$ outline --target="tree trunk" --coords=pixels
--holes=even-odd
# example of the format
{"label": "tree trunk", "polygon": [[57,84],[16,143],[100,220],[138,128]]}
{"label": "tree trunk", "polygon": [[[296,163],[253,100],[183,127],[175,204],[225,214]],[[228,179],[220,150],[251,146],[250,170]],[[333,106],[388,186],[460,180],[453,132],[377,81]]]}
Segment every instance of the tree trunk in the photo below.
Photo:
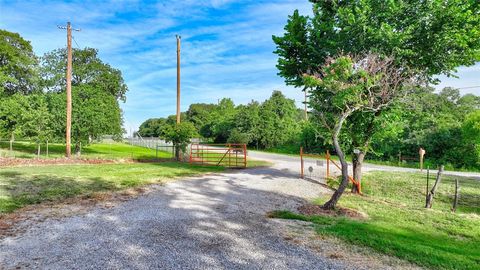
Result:
{"label": "tree trunk", "polygon": [[[360,152],[357,156],[354,152],[352,158],[353,174],[353,178],[361,185],[363,163],[370,144],[371,139],[375,132],[375,119],[381,116],[382,110],[378,110],[380,111],[375,112],[374,117],[370,119],[370,121],[365,131],[365,135],[360,138],[363,138],[363,141],[360,139],[360,141],[353,141],[353,146],[359,148]],[[352,188],[352,193],[359,193],[360,191],[355,184]]]}
{"label": "tree trunk", "polygon": [[81,154],[81,142],[76,142],[75,145],[74,152],[76,156],[80,156]]}
{"label": "tree trunk", "polygon": [[[353,178],[360,184],[361,184],[362,176],[362,168],[365,156],[365,154],[362,150],[359,154],[354,154],[352,159],[353,173]],[[352,193],[359,193],[358,187],[355,185],[353,185],[352,188]]]}
{"label": "tree trunk", "polygon": [[182,153],[181,149],[179,145],[174,145],[175,151],[175,159],[178,161],[182,161]]}
{"label": "tree trunk", "polygon": [[10,145],[10,152],[14,151],[13,150],[14,135],[13,131],[11,134]]}
{"label": "tree trunk", "polygon": [[435,183],[434,184],[427,197],[426,206],[426,208],[432,208],[433,203],[433,199],[439,184],[441,180],[441,176],[442,176],[444,170],[444,166],[442,165],[441,165],[438,171]]}
{"label": "tree trunk", "polygon": [[341,164],[342,178],[341,182],[338,189],[334,193],[330,199],[330,200],[326,202],[322,207],[327,210],[332,210],[335,208],[338,201],[344,192],[347,186],[349,181],[348,174],[348,164],[346,160],[345,155],[341,148],[338,138],[344,121],[351,113],[346,113],[342,115],[338,123],[335,127],[334,132],[332,138],[336,153],[338,156]]}
{"label": "tree trunk", "polygon": [[37,145],[37,158],[40,158],[41,148],[41,146],[39,142]]}

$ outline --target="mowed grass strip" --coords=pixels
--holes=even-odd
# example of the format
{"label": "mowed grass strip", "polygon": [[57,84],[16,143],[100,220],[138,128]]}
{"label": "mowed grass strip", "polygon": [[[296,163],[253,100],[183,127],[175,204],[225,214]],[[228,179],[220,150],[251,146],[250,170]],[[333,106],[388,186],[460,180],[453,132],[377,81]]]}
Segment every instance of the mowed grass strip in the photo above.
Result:
{"label": "mowed grass strip", "polygon": [[224,171],[223,167],[203,166],[198,166],[174,162],[155,163],[113,164],[91,165],[75,165],[26,167],[4,168],[0,169],[0,214],[10,212],[27,205],[41,203],[47,201],[58,201],[71,197],[82,195],[90,195],[96,192],[116,191],[132,187],[155,183],[161,183],[178,177],[195,175],[210,172]]}
{"label": "mowed grass strip", "polygon": [[[347,194],[342,197],[339,206],[356,210],[367,214],[368,218],[364,220],[356,220],[343,217],[336,218],[328,216],[306,216],[284,211],[277,211],[273,216],[282,218],[303,220],[313,222],[318,233],[322,235],[334,236],[353,244],[366,246],[385,254],[392,255],[431,269],[480,269],[480,180],[456,177],[444,177],[441,183],[434,200],[433,209],[424,209],[425,200],[426,178],[425,174],[413,173],[402,173],[372,172],[366,175],[363,185],[365,196]],[[454,178],[460,179],[460,203],[456,213],[451,212],[454,190]],[[329,198],[320,198],[314,203],[321,204]],[[430,186],[434,183],[431,177]]]}
{"label": "mowed grass strip", "polygon": [[[159,151],[143,147],[135,146],[119,142],[103,142],[101,143],[94,143],[82,148],[81,157],[86,158],[122,159],[128,158],[139,159],[171,158],[173,157],[172,149],[168,148],[159,148]],[[9,142],[3,141],[0,144],[0,156],[14,156],[20,158],[37,158],[37,145],[32,142],[19,141],[13,143],[13,154],[9,150]],[[64,157],[65,153],[65,145],[61,144],[56,144],[50,143],[48,149],[48,157],[53,158]],[[40,158],[46,158],[46,144],[41,144],[41,153]]]}

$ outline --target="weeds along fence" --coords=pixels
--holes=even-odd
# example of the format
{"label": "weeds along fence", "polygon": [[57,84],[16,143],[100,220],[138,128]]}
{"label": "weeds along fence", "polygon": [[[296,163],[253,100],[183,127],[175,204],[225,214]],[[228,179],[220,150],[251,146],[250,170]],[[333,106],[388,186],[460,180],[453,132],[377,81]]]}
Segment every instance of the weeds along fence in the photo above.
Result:
{"label": "weeds along fence", "polygon": [[20,140],[16,141],[6,140],[0,140],[0,157],[7,158],[35,158],[58,157],[58,150],[60,147],[63,148],[63,153],[65,148],[65,143],[45,142],[39,143],[27,140]]}
{"label": "weeds along fence", "polygon": [[125,139],[126,142],[131,145],[142,147],[150,149],[155,152],[156,158],[159,158],[161,152],[165,152],[170,153],[173,158],[175,155],[175,147],[172,142],[167,142],[164,140],[159,138],[149,137],[151,138],[135,137],[133,138],[129,138]]}

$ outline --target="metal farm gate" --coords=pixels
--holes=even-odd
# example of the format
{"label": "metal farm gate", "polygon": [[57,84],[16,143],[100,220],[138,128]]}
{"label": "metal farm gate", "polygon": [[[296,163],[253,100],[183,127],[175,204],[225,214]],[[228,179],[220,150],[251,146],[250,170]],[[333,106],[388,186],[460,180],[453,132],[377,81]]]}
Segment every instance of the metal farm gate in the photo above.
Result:
{"label": "metal farm gate", "polygon": [[208,165],[217,166],[222,166],[232,168],[247,168],[247,150],[245,144],[191,144],[190,149],[189,162],[192,164]]}

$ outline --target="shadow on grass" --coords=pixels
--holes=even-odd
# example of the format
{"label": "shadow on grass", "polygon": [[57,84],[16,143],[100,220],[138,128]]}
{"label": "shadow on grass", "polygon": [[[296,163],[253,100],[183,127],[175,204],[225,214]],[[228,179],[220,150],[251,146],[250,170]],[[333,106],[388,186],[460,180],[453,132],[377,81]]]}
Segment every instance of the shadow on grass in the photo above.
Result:
{"label": "shadow on grass", "polygon": [[339,218],[322,216],[306,216],[286,211],[276,211],[269,214],[272,218],[295,219],[314,223],[317,233],[337,237],[353,244],[360,244],[374,249],[385,254],[392,255],[426,267],[437,269],[479,269],[480,257],[480,249],[478,249],[478,239],[471,237],[463,239],[459,239],[431,230],[428,234],[418,229],[401,225],[401,221],[395,226],[367,221],[357,221],[349,219],[343,217]]}
{"label": "shadow on grass", "polygon": [[109,181],[99,177],[78,178],[68,177],[61,177],[53,175],[27,175],[14,171],[4,171],[0,173],[0,193],[3,197],[0,201],[0,213],[4,213],[11,212],[26,205],[42,203],[48,201],[56,201],[80,195],[88,195],[94,192],[111,191],[120,189],[113,181]]}
{"label": "shadow on grass", "polygon": [[[8,169],[0,171],[0,213],[10,212],[27,205],[41,203],[47,201],[60,201],[64,199],[80,195],[88,196],[95,192],[115,191],[146,184],[162,181],[166,179],[210,172],[220,172],[225,169],[222,167],[208,167],[175,162],[167,162],[149,163],[148,165],[130,164],[80,165],[75,165],[43,167],[42,173],[36,174],[30,166],[27,173],[22,172],[21,169]],[[82,168],[77,175],[70,173],[66,176],[62,176],[62,170],[68,170],[71,168],[75,169]],[[137,171],[140,176],[131,173],[131,169]],[[94,170],[99,170],[97,175]],[[49,168],[53,168],[51,173]],[[158,166],[158,170],[154,168]]]}

